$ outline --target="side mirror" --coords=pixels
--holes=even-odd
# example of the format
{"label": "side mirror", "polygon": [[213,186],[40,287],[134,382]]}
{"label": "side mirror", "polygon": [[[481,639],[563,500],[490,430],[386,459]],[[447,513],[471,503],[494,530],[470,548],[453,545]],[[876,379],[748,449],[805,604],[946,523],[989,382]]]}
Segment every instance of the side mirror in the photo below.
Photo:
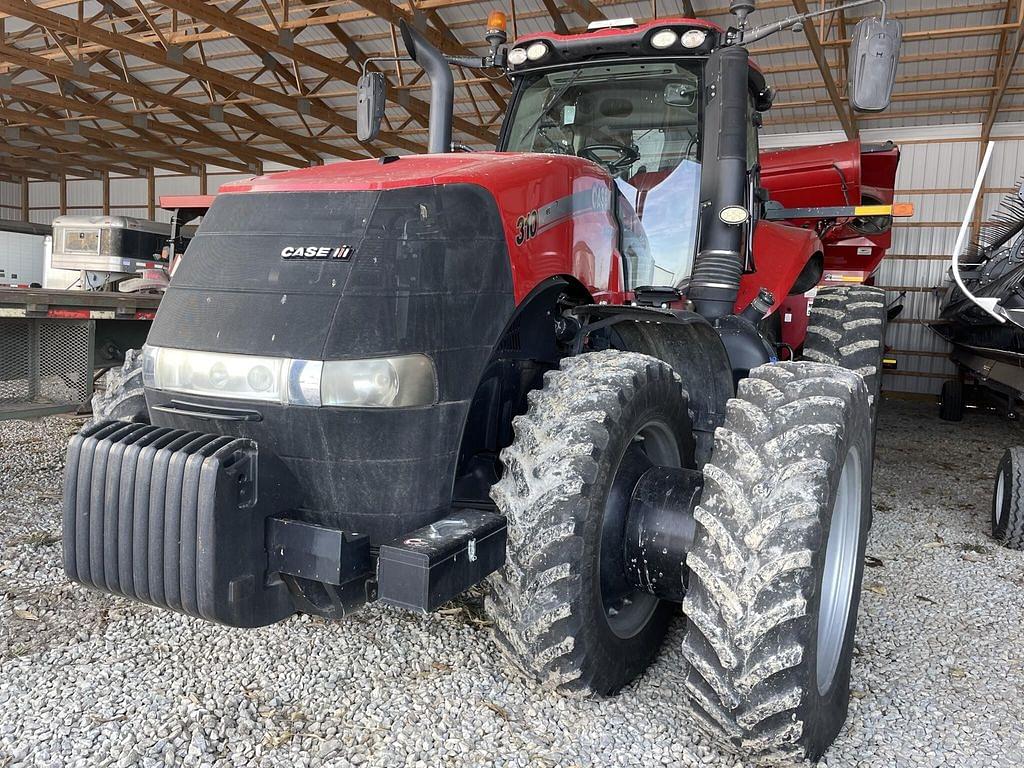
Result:
{"label": "side mirror", "polygon": [[681,83],[670,83],[665,86],[663,99],[665,104],[669,106],[689,108],[695,104],[698,90],[696,83],[685,82]]}
{"label": "side mirror", "polygon": [[849,61],[850,78],[849,89],[850,104],[854,110],[864,112],[878,112],[886,109],[890,105],[902,38],[902,26],[899,21],[864,18],[854,28]]}
{"label": "side mirror", "polygon": [[357,137],[359,141],[369,141],[375,139],[379,134],[384,114],[386,97],[386,82],[383,74],[379,72],[367,72],[359,78],[357,86]]}

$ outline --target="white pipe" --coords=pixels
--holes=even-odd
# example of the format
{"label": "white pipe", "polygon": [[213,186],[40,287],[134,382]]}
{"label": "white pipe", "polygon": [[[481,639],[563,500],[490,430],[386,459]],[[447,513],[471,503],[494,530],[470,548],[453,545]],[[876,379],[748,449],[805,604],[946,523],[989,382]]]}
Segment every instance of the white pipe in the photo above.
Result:
{"label": "white pipe", "polygon": [[964,247],[971,220],[982,188],[994,147],[994,142],[989,141],[981,165],[955,245],[952,257],[952,272],[956,285],[969,300],[1001,323],[1005,323],[1007,318],[1004,310],[998,306],[998,298],[978,298],[969,291],[961,278],[959,270],[959,258]]}

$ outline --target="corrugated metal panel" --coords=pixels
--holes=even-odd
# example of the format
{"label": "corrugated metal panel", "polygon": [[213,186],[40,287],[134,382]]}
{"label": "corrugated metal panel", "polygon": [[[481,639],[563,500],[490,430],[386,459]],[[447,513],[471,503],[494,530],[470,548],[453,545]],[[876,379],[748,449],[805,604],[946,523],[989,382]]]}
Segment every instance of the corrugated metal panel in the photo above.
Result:
{"label": "corrugated metal panel", "polygon": [[123,207],[112,211],[112,214],[117,215],[127,216],[144,219],[147,218],[147,207]]}
{"label": "corrugated metal panel", "polygon": [[199,194],[200,186],[198,177],[180,176],[157,176],[155,179],[155,189],[158,206],[160,197],[170,195],[192,195]]}
{"label": "corrugated metal panel", "polygon": [[[0,182],[0,206],[7,208],[17,208],[20,213],[21,201],[21,185],[16,183],[6,182]],[[9,211],[5,213],[5,217],[12,218]]]}
{"label": "corrugated metal panel", "polygon": [[[102,205],[102,180],[67,180],[67,203],[70,209],[76,209],[80,206]],[[86,213],[85,211],[75,210],[69,210],[75,214]]]}
{"label": "corrugated metal panel", "polygon": [[221,185],[231,182],[251,178],[250,174],[209,174],[207,178],[209,194],[215,194]]}
{"label": "corrugated metal panel", "polygon": [[43,208],[41,209],[52,208],[52,215],[57,215],[56,211],[59,205],[59,184],[56,182],[31,182],[29,185],[29,201],[30,209]]}
{"label": "corrugated metal panel", "polygon": [[29,219],[31,223],[46,224],[50,224],[54,218],[58,215],[58,211],[55,209],[30,209],[29,214]]}
{"label": "corrugated metal panel", "polygon": [[134,205],[143,204],[143,218],[145,215],[145,207],[148,191],[147,180],[142,178],[118,178],[110,179],[110,201],[112,206]]}

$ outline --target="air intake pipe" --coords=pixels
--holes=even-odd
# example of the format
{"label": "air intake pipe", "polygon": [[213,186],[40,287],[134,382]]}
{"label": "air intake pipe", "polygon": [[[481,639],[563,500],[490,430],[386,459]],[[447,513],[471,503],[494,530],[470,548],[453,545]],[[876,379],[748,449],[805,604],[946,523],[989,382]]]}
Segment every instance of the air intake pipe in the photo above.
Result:
{"label": "air intake pipe", "polygon": [[747,135],[749,120],[748,53],[741,45],[719,49],[710,56],[706,68],[707,99],[701,180],[700,240],[687,295],[697,312],[710,319],[732,314],[744,265],[745,224],[729,224],[722,220],[721,211],[730,207],[747,208]]}
{"label": "air intake pipe", "polygon": [[451,151],[452,135],[454,81],[450,66],[444,55],[421,34],[403,19],[399,25],[402,38],[409,55],[425,71],[431,87],[428,149],[429,153],[446,153]]}

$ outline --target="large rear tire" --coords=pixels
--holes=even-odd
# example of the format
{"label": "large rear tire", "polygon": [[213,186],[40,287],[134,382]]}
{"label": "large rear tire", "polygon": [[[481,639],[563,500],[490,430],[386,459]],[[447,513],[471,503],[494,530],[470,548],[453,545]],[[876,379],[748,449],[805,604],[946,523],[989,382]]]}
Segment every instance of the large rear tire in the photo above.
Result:
{"label": "large rear tire", "polygon": [[630,493],[642,473],[652,465],[694,467],[694,447],[687,395],[669,364],[643,354],[610,350],[564,359],[560,369],[546,373],[543,388],[530,393],[527,413],[514,419],[515,441],[501,453],[504,475],[492,490],[492,497],[509,521],[505,568],[490,578],[491,591],[486,604],[498,642],[516,664],[547,687],[569,692],[612,694],[644,671],[659,649],[675,606],[629,588],[625,581],[622,540]]}
{"label": "large rear tire", "polygon": [[992,537],[1006,547],[1017,550],[1024,550],[1024,447],[1011,447],[1005,451],[997,470],[993,499]]}
{"label": "large rear tire", "polygon": [[99,421],[111,419],[139,423],[149,423],[149,414],[144,394],[142,374],[142,355],[140,350],[131,349],[127,351],[123,365],[119,368],[110,369],[104,376],[104,386],[102,391],[94,394],[92,398],[92,411],[94,420]]}
{"label": "large rear tire", "polygon": [[740,383],[737,397],[728,403],[724,427],[717,429],[712,457],[704,469],[705,485],[697,512],[697,537],[687,560],[689,579],[684,608],[688,621],[682,650],[689,666],[685,687],[702,725],[727,748],[743,756],[745,763],[796,762],[820,757],[838,734],[847,714],[855,626],[860,596],[871,494],[871,437],[867,394],[862,377],[835,366],[799,362],[762,366]]}
{"label": "large rear tire", "polygon": [[820,287],[811,306],[807,335],[802,354],[807,360],[839,366],[856,372],[863,377],[869,396],[873,429],[877,422],[877,413],[881,394],[882,362],[886,321],[885,294],[882,289],[864,285]]}

